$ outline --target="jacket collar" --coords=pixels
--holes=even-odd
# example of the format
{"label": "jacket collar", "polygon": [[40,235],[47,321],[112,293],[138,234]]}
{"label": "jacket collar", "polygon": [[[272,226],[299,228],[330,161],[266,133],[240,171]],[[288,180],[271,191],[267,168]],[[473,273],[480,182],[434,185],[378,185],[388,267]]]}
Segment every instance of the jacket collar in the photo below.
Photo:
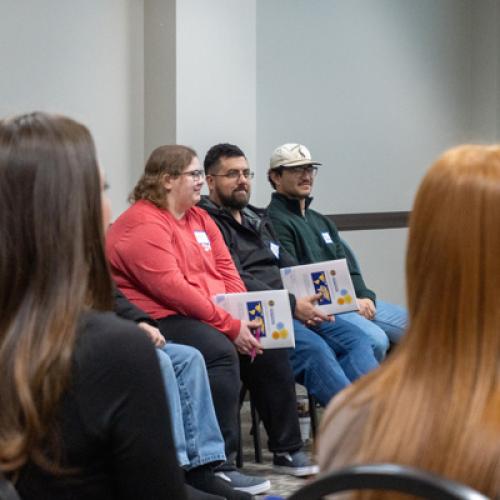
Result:
{"label": "jacket collar", "polygon": [[202,195],[200,200],[197,205],[201,208],[214,215],[223,213],[225,210],[217,205],[206,195]]}
{"label": "jacket collar", "polygon": [[[198,206],[206,210],[210,214],[228,217],[232,220],[234,220],[233,216],[227,209],[216,204],[206,195],[202,195]],[[259,221],[265,215],[266,211],[265,209],[261,209],[249,204],[240,211],[245,216],[252,219],[258,219]]]}
{"label": "jacket collar", "polygon": [[[289,198],[282,194],[277,192],[272,192],[272,200],[277,201],[280,205],[284,206],[287,210],[297,215],[302,216],[302,213],[300,207],[300,200],[296,199]],[[306,211],[308,208],[314,198],[309,196],[305,200],[305,205]]]}

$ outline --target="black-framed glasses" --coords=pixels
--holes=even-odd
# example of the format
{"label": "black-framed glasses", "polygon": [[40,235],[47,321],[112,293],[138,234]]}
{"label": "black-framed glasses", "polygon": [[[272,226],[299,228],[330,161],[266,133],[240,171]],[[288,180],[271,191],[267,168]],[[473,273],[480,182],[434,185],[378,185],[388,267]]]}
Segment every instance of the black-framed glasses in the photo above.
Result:
{"label": "black-framed glasses", "polygon": [[248,169],[244,170],[239,170],[234,169],[230,170],[224,174],[208,174],[214,177],[224,177],[231,180],[236,180],[240,178],[240,176],[242,176],[246,179],[251,179],[254,177],[255,173],[252,171]]}
{"label": "black-framed glasses", "polygon": [[203,170],[193,170],[191,171],[183,172],[178,175],[184,175],[191,176],[194,182],[195,181],[202,179],[205,177],[205,174]]}
{"label": "black-framed glasses", "polygon": [[318,171],[318,167],[314,165],[301,165],[299,166],[293,166],[284,168],[284,171],[287,171],[294,175],[302,175],[306,173],[311,176],[315,177]]}

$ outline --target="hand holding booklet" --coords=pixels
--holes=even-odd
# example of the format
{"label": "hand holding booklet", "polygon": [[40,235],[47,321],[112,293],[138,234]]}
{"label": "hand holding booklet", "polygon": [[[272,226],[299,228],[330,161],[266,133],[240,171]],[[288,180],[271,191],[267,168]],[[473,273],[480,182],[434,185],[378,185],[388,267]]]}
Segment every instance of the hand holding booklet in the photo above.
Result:
{"label": "hand holding booklet", "polygon": [[264,349],[295,347],[293,323],[288,294],[286,290],[263,291],[214,295],[213,299],[216,304],[224,309],[234,317],[243,320],[252,321],[258,319],[260,324],[258,339]]}
{"label": "hand holding booklet", "polygon": [[359,310],[353,285],[347,264],[346,259],[340,259],[316,263],[284,268],[280,270],[284,287],[291,293],[300,298],[321,292],[322,296],[317,305],[318,309],[327,314],[338,314]]}

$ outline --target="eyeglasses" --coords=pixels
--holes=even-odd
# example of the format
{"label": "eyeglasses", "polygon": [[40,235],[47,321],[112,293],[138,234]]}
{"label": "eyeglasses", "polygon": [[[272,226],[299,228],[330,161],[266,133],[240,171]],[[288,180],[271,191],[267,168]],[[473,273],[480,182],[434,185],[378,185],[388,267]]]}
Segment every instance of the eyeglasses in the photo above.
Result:
{"label": "eyeglasses", "polygon": [[251,179],[254,177],[255,173],[252,171],[248,169],[244,170],[239,170],[233,169],[224,174],[208,174],[214,177],[224,177],[231,180],[235,180],[239,179],[241,175],[246,179]]}
{"label": "eyeglasses", "polygon": [[294,175],[302,175],[306,173],[310,176],[315,177],[318,171],[318,167],[313,165],[300,165],[302,166],[297,166],[287,167],[282,170],[289,172]]}
{"label": "eyeglasses", "polygon": [[193,170],[191,171],[183,172],[178,175],[184,175],[191,176],[194,182],[195,181],[202,179],[205,177],[205,174],[203,170]]}

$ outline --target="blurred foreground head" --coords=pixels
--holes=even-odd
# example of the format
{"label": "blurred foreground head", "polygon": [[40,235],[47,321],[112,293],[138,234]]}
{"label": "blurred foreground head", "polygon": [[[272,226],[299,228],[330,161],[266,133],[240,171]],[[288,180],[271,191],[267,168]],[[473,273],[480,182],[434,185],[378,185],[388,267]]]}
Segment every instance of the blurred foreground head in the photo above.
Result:
{"label": "blurred foreground head", "polygon": [[0,365],[3,369],[0,385],[0,468],[6,471],[15,471],[29,459],[46,466],[45,453],[52,443],[52,419],[62,393],[68,383],[77,321],[85,308],[107,309],[111,300],[111,286],[103,249],[100,179],[93,140],[87,128],[66,117],[41,113],[32,113],[0,120]]}
{"label": "blurred foreground head", "polygon": [[[346,464],[387,462],[418,467],[467,484],[495,499],[500,493],[500,178],[500,146],[463,145],[445,152],[428,170],[417,192],[410,219],[406,266],[409,319],[408,332],[380,368],[357,381],[334,400],[323,417],[318,457],[323,472]],[[401,498],[392,493],[373,492],[359,498],[374,500]]]}
{"label": "blurred foreground head", "polygon": [[409,336],[408,342],[414,344],[413,349],[432,350],[447,359],[452,355],[457,369],[470,371],[472,364],[477,375],[484,369],[492,370],[500,355],[500,146],[463,145],[445,152],[427,172],[417,193],[410,220],[409,239],[407,254],[407,295],[410,314],[411,332],[419,334]]}

